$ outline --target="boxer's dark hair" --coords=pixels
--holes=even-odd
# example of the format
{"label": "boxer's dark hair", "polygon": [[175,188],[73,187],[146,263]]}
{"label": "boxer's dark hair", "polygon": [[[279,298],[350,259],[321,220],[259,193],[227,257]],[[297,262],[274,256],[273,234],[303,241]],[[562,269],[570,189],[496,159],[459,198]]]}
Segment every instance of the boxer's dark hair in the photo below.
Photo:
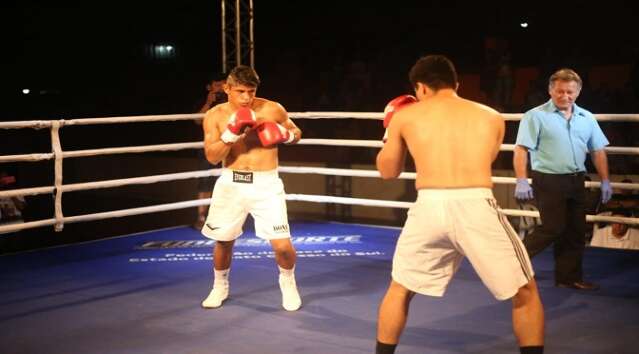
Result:
{"label": "boxer's dark hair", "polygon": [[418,59],[409,72],[409,80],[413,86],[413,88],[417,88],[417,83],[422,83],[436,91],[446,88],[456,89],[458,81],[458,78],[456,70],[452,62],[446,57],[442,55],[428,55]]}
{"label": "boxer's dark hair", "polygon": [[243,65],[239,65],[233,69],[229,74],[227,80],[227,84],[231,85],[231,86],[239,84],[252,87],[258,87],[260,83],[260,80],[258,75],[254,69],[248,66]]}

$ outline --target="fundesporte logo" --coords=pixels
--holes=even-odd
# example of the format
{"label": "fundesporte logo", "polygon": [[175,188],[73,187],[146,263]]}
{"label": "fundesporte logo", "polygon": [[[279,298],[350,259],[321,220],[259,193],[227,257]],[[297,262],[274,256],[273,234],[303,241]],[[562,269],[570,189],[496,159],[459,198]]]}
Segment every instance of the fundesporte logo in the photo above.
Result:
{"label": "fundesporte logo", "polygon": [[[362,235],[319,235],[299,236],[291,237],[292,243],[298,245],[319,245],[342,244],[354,244],[361,243]],[[152,241],[146,242],[137,248],[144,249],[161,249],[184,248],[209,248],[215,246],[215,240],[174,240]],[[236,240],[235,245],[240,247],[245,246],[249,247],[256,246],[269,246],[269,241],[258,238],[240,238]]]}

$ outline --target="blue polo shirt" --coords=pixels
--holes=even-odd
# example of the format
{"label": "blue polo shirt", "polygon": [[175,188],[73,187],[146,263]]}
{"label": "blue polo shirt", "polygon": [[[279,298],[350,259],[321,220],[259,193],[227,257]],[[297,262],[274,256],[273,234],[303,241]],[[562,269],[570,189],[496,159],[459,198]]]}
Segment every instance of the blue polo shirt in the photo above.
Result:
{"label": "blue polo shirt", "polygon": [[552,174],[563,174],[586,171],[585,164],[586,156],[589,151],[601,150],[609,143],[592,113],[574,104],[573,109],[573,114],[570,120],[566,120],[563,114],[557,108],[551,100],[526,112],[520,122],[516,141],[516,145],[520,145],[529,149],[532,170]]}

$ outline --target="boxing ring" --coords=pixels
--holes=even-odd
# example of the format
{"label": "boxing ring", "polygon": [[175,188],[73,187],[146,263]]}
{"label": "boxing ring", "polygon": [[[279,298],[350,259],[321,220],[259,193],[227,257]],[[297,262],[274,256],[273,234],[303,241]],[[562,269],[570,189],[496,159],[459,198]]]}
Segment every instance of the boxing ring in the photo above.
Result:
{"label": "boxing ring", "polygon": [[[298,284],[304,303],[300,310],[292,314],[280,309],[275,267],[270,246],[256,237],[251,223],[246,223],[245,234],[237,241],[231,275],[232,295],[222,308],[212,311],[200,310],[199,303],[211,286],[211,248],[214,243],[189,227],[176,227],[90,242],[0,256],[2,289],[0,293],[0,347],[3,353],[67,353],[71,352],[138,353],[371,353],[374,345],[377,307],[389,281],[392,252],[401,228],[359,224],[291,220],[292,239],[298,252]],[[569,353],[630,353],[634,345],[639,314],[639,258],[635,252],[587,247],[583,271],[603,287],[597,293],[584,293],[553,287],[553,257],[549,249],[532,260],[546,312],[546,352]],[[63,193],[218,176],[220,168],[71,184],[64,184],[64,159],[123,154],[201,149],[204,143],[195,142],[63,151],[60,130],[67,126],[175,121],[201,119],[201,114],[11,122],[0,122],[0,129],[49,129],[51,140],[51,153],[0,156],[0,163],[54,161],[54,185],[0,191],[0,197],[50,195],[54,197],[53,218],[0,226],[0,233],[47,227],[62,231],[65,225],[209,205],[209,200],[199,199],[96,213],[64,215]],[[510,323],[510,303],[495,301],[465,261],[443,300],[418,296],[412,303],[410,317],[398,353],[461,353],[511,353],[516,346]],[[407,209],[411,202],[305,194],[287,194],[288,201]],[[380,178],[376,170],[296,166],[280,166],[280,173]],[[382,119],[382,113],[322,112],[289,113],[293,119]],[[298,145],[380,148],[383,143],[374,140],[302,139]],[[639,224],[639,218],[588,215],[586,220]],[[596,115],[599,121],[639,121],[639,115]],[[639,155],[639,147],[607,147],[608,154]],[[538,212],[503,208],[504,215],[538,217]],[[612,188],[638,190],[639,184],[612,182]],[[516,184],[514,177],[492,177],[496,185]],[[519,121],[521,114],[505,114],[507,121]],[[412,180],[416,174],[405,171],[399,179]],[[503,144],[500,151],[513,151],[513,145]],[[587,187],[599,187],[599,182],[586,182]]]}

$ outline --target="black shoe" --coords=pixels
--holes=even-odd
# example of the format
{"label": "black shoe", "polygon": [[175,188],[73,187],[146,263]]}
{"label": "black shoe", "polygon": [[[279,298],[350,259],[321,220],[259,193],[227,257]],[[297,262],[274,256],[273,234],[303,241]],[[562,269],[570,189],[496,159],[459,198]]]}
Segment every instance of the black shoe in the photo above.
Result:
{"label": "black shoe", "polygon": [[585,281],[581,280],[583,281],[567,282],[569,283],[556,282],[556,286],[562,288],[568,288],[580,290],[597,290],[600,288],[599,285],[589,282]]}

